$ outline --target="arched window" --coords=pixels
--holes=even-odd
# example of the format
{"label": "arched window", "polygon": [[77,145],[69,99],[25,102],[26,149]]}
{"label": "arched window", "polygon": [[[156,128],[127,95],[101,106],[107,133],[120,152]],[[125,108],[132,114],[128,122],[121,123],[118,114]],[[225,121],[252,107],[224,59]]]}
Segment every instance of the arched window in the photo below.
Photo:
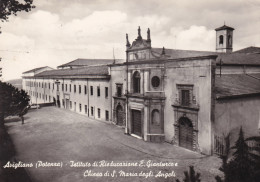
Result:
{"label": "arched window", "polygon": [[224,39],[223,35],[220,35],[219,38],[219,44],[223,44],[223,39]]}
{"label": "arched window", "polygon": [[140,74],[137,70],[133,75],[133,89],[134,93],[140,93],[140,77],[141,79]]}
{"label": "arched window", "polygon": [[228,37],[228,45],[231,46],[232,46],[232,36],[230,34]]}

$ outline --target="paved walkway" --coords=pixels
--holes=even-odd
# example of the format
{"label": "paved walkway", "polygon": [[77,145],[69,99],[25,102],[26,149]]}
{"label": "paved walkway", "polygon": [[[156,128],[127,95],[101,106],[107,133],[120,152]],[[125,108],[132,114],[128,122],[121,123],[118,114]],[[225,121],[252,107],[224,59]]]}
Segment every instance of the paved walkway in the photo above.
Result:
{"label": "paved walkway", "polygon": [[[202,179],[207,182],[214,181],[214,176],[220,173],[218,169],[221,164],[219,158],[204,156],[199,154],[167,143],[149,143],[125,134],[123,129],[111,124],[94,120],[82,115],[63,109],[52,107],[48,107],[37,110],[33,110],[28,113],[25,118],[25,124],[21,126],[21,121],[14,119],[10,119],[6,125],[16,147],[17,153],[17,158],[23,162],[36,164],[38,161],[51,162],[62,162],[63,167],[54,167],[26,168],[33,181],[58,181],[66,182],[75,181],[176,181],[174,177],[165,178],[161,177],[153,177],[160,171],[163,173],[169,173],[174,172],[178,178],[183,177],[183,171],[188,169],[188,165],[194,165],[196,171],[201,173]],[[72,159],[74,161],[88,162],[92,164],[96,161],[98,162],[102,160],[118,162],[135,162],[140,163],[141,159],[146,163],[150,160],[157,163],[178,163],[178,167],[154,167],[148,168],[147,166],[139,167],[95,167],[92,165],[89,167],[70,167]],[[86,177],[86,170],[92,170],[89,174],[95,172],[100,172],[104,175],[107,171],[111,172],[116,170],[117,177]],[[141,171],[149,173],[151,171],[154,176],[146,178],[139,175]],[[137,174],[140,176],[128,177],[120,177],[123,171],[131,175]]]}

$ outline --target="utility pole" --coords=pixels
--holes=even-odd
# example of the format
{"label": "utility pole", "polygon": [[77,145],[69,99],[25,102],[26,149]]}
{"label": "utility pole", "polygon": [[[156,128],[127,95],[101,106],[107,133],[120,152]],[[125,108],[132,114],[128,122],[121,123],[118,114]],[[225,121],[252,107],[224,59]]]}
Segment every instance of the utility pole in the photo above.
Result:
{"label": "utility pole", "polygon": [[0,81],[2,81],[2,68],[1,64],[2,58],[0,56]]}

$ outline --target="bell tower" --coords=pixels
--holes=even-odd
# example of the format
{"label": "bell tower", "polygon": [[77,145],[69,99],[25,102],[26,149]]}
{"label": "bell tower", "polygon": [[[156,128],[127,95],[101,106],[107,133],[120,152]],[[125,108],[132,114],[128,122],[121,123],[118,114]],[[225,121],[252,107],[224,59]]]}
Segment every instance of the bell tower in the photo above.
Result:
{"label": "bell tower", "polygon": [[215,29],[216,33],[216,51],[218,52],[231,53],[233,49],[233,32],[234,28],[224,25],[223,26]]}

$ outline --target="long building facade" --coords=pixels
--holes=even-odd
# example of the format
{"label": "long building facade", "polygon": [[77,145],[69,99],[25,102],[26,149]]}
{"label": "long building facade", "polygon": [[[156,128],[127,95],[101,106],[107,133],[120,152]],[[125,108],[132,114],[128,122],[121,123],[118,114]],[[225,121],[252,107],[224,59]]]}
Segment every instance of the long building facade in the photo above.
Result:
{"label": "long building facade", "polygon": [[31,102],[39,104],[49,103],[53,102],[57,107],[64,108],[82,114],[86,115],[91,118],[99,120],[110,121],[111,119],[111,97],[110,76],[106,65],[102,66],[93,66],[84,68],[74,69],[61,69],[57,70],[45,71],[33,76],[26,76],[24,73],[24,83],[28,85],[24,88],[31,97]]}
{"label": "long building facade", "polygon": [[222,145],[218,138],[231,132],[236,133],[242,125],[250,135],[257,135],[259,131],[260,115],[260,48],[252,47],[233,52],[233,28],[225,25],[216,29],[216,52],[196,51],[156,48],[152,48],[150,31],[148,28],[146,39],[142,38],[140,26],[137,37],[131,44],[126,34],[126,60],[79,59],[60,66],[55,70],[50,68],[34,73],[35,69],[23,73],[23,87],[31,97],[31,102],[41,104],[53,102],[56,106],[80,113],[97,120],[107,121],[123,128],[125,133],[148,142],[166,142],[198,152],[210,155],[217,152]]}

